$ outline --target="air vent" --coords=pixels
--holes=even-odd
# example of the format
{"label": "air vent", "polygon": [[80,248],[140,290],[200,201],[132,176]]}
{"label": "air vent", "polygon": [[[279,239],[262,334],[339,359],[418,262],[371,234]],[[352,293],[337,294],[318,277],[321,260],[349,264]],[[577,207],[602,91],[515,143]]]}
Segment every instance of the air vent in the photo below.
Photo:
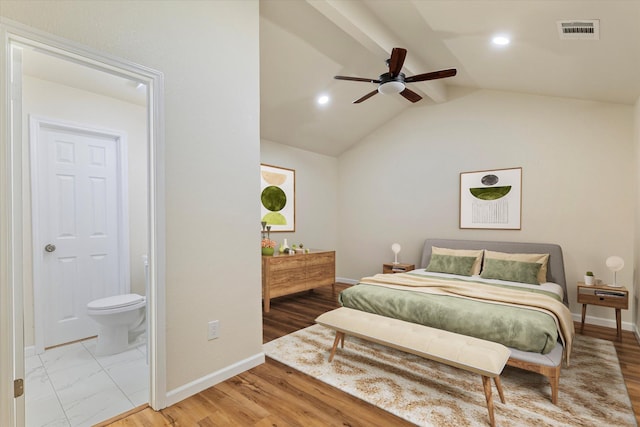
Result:
{"label": "air vent", "polygon": [[599,20],[569,20],[557,21],[557,23],[560,39],[569,40],[599,40]]}

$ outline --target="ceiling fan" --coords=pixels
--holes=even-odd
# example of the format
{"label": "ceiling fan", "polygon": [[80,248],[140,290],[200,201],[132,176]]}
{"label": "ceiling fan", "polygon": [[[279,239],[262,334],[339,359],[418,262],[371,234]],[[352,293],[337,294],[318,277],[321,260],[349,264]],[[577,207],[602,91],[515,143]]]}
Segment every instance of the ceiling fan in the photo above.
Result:
{"label": "ceiling fan", "polygon": [[335,76],[335,79],[376,83],[378,84],[378,88],[356,100],[352,103],[360,103],[375,95],[379,92],[385,94],[393,94],[398,93],[408,100],[414,103],[423,98],[420,95],[406,88],[406,83],[410,83],[445,78],[455,76],[458,70],[454,69],[449,69],[432,72],[406,77],[401,71],[408,50],[401,48],[393,48],[390,58],[386,62],[389,68],[389,72],[381,74],[378,79],[343,76]]}

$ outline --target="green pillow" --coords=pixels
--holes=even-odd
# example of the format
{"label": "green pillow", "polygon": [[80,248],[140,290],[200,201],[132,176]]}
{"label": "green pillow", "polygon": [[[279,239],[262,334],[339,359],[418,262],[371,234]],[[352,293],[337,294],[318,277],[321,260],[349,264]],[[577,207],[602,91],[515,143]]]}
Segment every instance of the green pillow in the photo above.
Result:
{"label": "green pillow", "polygon": [[537,275],[542,265],[538,263],[517,261],[496,259],[489,258],[484,260],[484,264],[480,277],[488,279],[496,279],[538,285],[539,283]]}
{"label": "green pillow", "polygon": [[427,266],[426,271],[431,272],[436,272],[453,274],[466,276],[470,276],[476,257],[472,256],[468,257],[464,256],[442,255],[436,254],[432,254],[429,265]]}

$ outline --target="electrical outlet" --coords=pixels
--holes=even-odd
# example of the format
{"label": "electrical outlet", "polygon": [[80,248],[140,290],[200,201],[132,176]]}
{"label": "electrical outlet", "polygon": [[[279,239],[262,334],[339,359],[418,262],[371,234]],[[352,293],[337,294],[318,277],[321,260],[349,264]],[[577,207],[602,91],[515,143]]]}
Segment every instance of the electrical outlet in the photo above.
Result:
{"label": "electrical outlet", "polygon": [[219,338],[219,320],[216,320],[208,322],[208,340],[211,340]]}

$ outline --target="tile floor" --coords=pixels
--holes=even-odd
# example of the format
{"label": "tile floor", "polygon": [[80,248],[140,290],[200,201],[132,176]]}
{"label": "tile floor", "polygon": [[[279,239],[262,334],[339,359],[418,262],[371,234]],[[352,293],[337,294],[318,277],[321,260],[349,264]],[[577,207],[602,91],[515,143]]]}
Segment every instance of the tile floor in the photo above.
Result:
{"label": "tile floor", "polygon": [[25,361],[25,407],[26,427],[77,427],[93,425],[148,402],[148,381],[149,369],[146,359],[146,351],[144,343],[125,352],[108,356],[95,356],[96,339],[95,338],[47,350],[44,354],[28,357]]}

